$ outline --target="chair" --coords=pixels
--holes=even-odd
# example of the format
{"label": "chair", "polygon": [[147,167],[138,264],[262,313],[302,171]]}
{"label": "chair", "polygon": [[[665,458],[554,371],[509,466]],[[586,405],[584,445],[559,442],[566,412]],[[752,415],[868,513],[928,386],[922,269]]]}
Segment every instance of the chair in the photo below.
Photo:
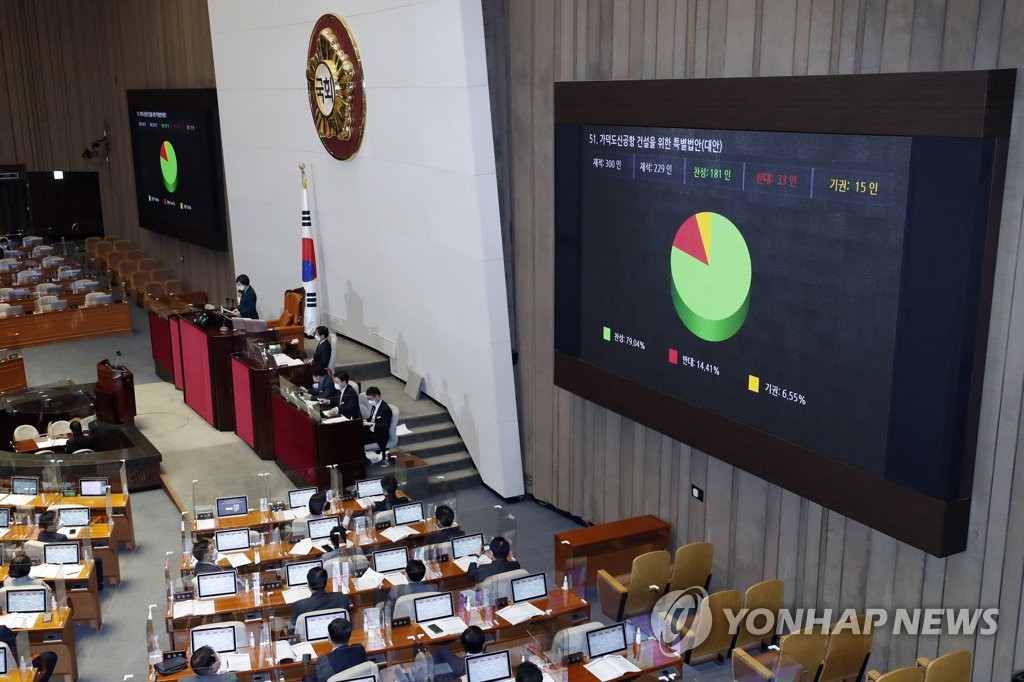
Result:
{"label": "chair", "polygon": [[387,522],[393,525],[395,522],[393,510],[383,510],[375,513],[373,519],[374,524]]}
{"label": "chair", "polygon": [[864,615],[858,615],[853,622],[842,621],[832,626],[827,652],[819,679],[820,682],[837,682],[850,679],[860,680],[864,674],[871,651],[873,640],[873,630],[871,620]]}
{"label": "chair", "polygon": [[137,271],[137,261],[125,259],[119,265],[117,269],[120,281],[128,281],[132,275]]}
{"label": "chair", "polygon": [[89,448],[84,448],[76,450],[71,454],[85,454],[92,453],[96,452],[93,449]]}
{"label": "chair", "polygon": [[63,287],[58,284],[48,282],[44,282],[36,285],[35,289],[36,293],[45,296],[49,295],[51,296],[63,293]]}
{"label": "chair", "polygon": [[93,237],[87,237],[84,242],[85,250],[86,255],[90,257],[95,257],[96,253],[96,248],[98,244],[102,241],[99,237],[91,236]]}
{"label": "chair", "polygon": [[54,246],[41,244],[32,249],[31,256],[37,258],[41,258],[52,254],[54,250]]}
{"label": "chair", "polygon": [[16,441],[26,440],[38,438],[40,434],[35,426],[25,424],[15,427],[13,434],[13,440]]}
{"label": "chair", "polygon": [[[801,631],[784,636],[781,640],[779,651],[762,654],[756,658],[743,649],[734,649],[732,669],[734,680],[764,679],[779,682],[809,682],[817,679],[828,644],[828,636],[820,631]],[[742,673],[752,673],[758,677],[752,677]]]}
{"label": "chair", "polygon": [[156,299],[164,297],[164,286],[163,281],[152,280],[145,285],[144,291],[146,299]]}
{"label": "chair", "polygon": [[113,251],[113,243],[106,241],[102,241],[94,248],[95,254],[91,262],[93,268],[98,270],[105,264],[106,260]]}
{"label": "chair", "polygon": [[164,282],[164,292],[166,296],[172,296],[184,293],[184,289],[180,280],[172,279],[174,280],[168,280]]}
{"label": "chair", "polygon": [[413,621],[415,621],[414,599],[442,594],[442,592],[436,591],[429,591],[420,593],[406,594],[399,597],[395,603],[392,614],[393,619],[408,617]]}
{"label": "chair", "polygon": [[871,682],[923,682],[925,673],[923,668],[916,666],[910,666],[902,668],[896,669],[883,674],[876,670],[871,670],[867,672],[865,679]]}
{"label": "chair", "polygon": [[366,661],[335,674],[328,678],[326,682],[343,682],[347,680],[372,676],[376,679],[378,679],[379,668],[378,664],[372,661]]}
{"label": "chair", "polygon": [[512,596],[511,581],[531,574],[528,570],[521,568],[490,576],[483,581],[480,585],[481,589],[485,590],[496,598],[505,597],[511,602]]}
{"label": "chair", "polygon": [[18,284],[26,284],[34,282],[41,278],[42,274],[41,271],[34,269],[26,269],[17,273],[16,280]]}
{"label": "chair", "polygon": [[650,611],[664,592],[664,587],[668,581],[671,560],[668,552],[664,550],[656,550],[639,555],[633,560],[630,574],[623,576],[613,576],[602,568],[597,573],[597,582],[598,594],[602,612],[608,617],[616,621]]}
{"label": "chair", "polygon": [[47,256],[41,259],[41,267],[46,268],[51,268],[56,267],[64,263],[66,259],[62,256]]}
{"label": "chair", "polygon": [[138,266],[138,271],[149,273],[156,269],[156,262],[154,258],[143,255],[136,259]]}
{"label": "chair", "polygon": [[360,392],[358,396],[359,407],[360,409],[361,417],[365,420],[369,418],[371,411],[369,404],[368,399],[365,393]]}
{"label": "chair", "polygon": [[162,283],[172,278],[168,270],[163,268],[156,268],[151,271],[151,281]]}
{"label": "chair", "polygon": [[14,291],[14,289],[10,287],[2,287],[0,290],[0,298],[7,299],[11,297]]}
{"label": "chair", "polygon": [[81,272],[81,268],[74,265],[60,265],[57,270],[57,278],[61,280],[68,279],[78,276]]}
{"label": "chair", "polygon": [[106,304],[111,302],[111,295],[105,292],[90,292],[85,295],[84,302],[85,306],[99,305]]}
{"label": "chair", "polygon": [[595,622],[585,623],[585,624],[568,627],[556,632],[552,640],[551,649],[545,653],[548,660],[557,663],[561,662],[565,656],[574,653],[586,652],[586,633],[604,627],[603,623]]}
{"label": "chair", "polygon": [[247,643],[247,634],[244,622],[240,621],[223,621],[221,622],[211,623],[197,626],[189,630],[191,640],[191,633],[199,632],[210,629],[221,628],[229,626],[233,626],[235,641],[241,646],[245,646],[241,643]]}
{"label": "chair", "polygon": [[97,416],[94,414],[85,417],[81,419],[81,425],[84,431],[89,431],[90,425],[97,420]]}
{"label": "chair", "polygon": [[[398,441],[397,429],[400,413],[399,408],[394,405],[390,405],[392,412],[392,417],[390,422],[388,439],[385,448],[385,452],[397,447]],[[368,459],[373,463],[380,462],[383,456],[377,454],[378,447],[376,443],[371,443],[364,446],[364,450]],[[369,416],[369,412],[367,412],[367,417]]]}
{"label": "chair", "polygon": [[51,423],[48,429],[48,432],[51,437],[63,436],[71,432],[69,420],[58,420]]}
{"label": "chair", "polygon": [[56,454],[53,450],[45,449],[41,450],[39,450],[34,453],[37,455],[45,455]]}
{"label": "chair", "polygon": [[741,606],[741,597],[738,590],[726,590],[711,594],[700,603],[696,617],[685,630],[684,637],[693,638],[707,631],[707,636],[703,641],[687,651],[685,662],[710,656],[721,658],[732,649],[734,637],[730,630],[729,622],[724,611],[729,610],[733,613],[739,613]]}
{"label": "chair", "polygon": [[127,260],[137,261],[140,259],[145,257],[145,253],[143,250],[136,248],[127,251]]}
{"label": "chair", "polygon": [[296,633],[302,641],[307,641],[307,620],[311,617],[316,617],[330,615],[335,615],[335,617],[342,617],[350,621],[349,612],[345,609],[325,609],[305,613],[300,616],[296,623]]}
{"label": "chair", "polygon": [[146,285],[150,284],[150,271],[144,271],[140,269],[132,274],[129,282],[130,290],[136,294],[136,300],[137,304],[141,305]]}
{"label": "chair", "polygon": [[112,235],[108,235],[103,238],[103,241],[109,243],[112,245],[116,242],[121,240],[121,237]]}
{"label": "chair", "polygon": [[116,274],[117,269],[121,262],[125,260],[125,253],[114,251],[107,256],[105,262],[106,268]]}
{"label": "chair", "polygon": [[130,240],[122,239],[117,239],[114,243],[114,252],[121,252],[127,254],[127,252],[134,248]]}
{"label": "chair", "polygon": [[668,589],[672,591],[684,590],[691,587],[700,586],[706,590],[709,586],[713,568],[713,544],[705,541],[692,543],[679,547],[676,551]]}
{"label": "chair", "polygon": [[275,320],[267,320],[267,327],[277,331],[283,344],[289,343],[294,339],[301,340],[304,334],[303,317],[305,291],[301,288],[286,291],[284,295],[284,306],[281,316]]}
{"label": "chair", "polygon": [[923,657],[917,659],[917,665],[925,670],[924,682],[970,682],[971,678],[972,654],[967,650],[960,650],[945,654],[929,661]]}
{"label": "chair", "polygon": [[80,293],[98,287],[98,282],[94,280],[84,279],[80,279],[72,282],[71,287],[71,291],[75,293]]}
{"label": "chair", "polygon": [[334,575],[333,570],[334,565],[347,562],[351,564],[349,573],[354,574],[365,569],[369,568],[369,559],[361,553],[357,552],[352,552],[350,556],[343,556],[335,557],[324,562],[324,568],[328,573],[328,575]]}
{"label": "chair", "polygon": [[49,306],[60,300],[58,296],[50,295],[45,295],[38,298],[36,302],[36,310],[40,311],[44,311]]}
{"label": "chair", "polygon": [[44,557],[44,552],[43,548],[45,543],[37,540],[29,540],[24,543],[23,548],[26,555],[35,561],[42,561]]}
{"label": "chair", "polygon": [[[784,584],[782,580],[773,579],[760,582],[748,588],[744,596],[743,607],[749,614],[761,609],[766,610],[772,614],[769,624],[773,626],[778,622],[778,617],[784,603]],[[747,624],[749,619],[745,618],[741,620],[740,627],[734,647],[743,648],[753,643],[761,644],[774,639],[774,630],[766,635],[752,633]]]}

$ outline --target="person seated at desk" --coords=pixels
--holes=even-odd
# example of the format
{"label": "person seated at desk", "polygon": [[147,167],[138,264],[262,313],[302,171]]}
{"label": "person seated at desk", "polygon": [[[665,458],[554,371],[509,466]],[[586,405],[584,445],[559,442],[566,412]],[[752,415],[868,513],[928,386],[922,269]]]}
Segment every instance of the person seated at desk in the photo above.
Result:
{"label": "person seated at desk", "polygon": [[211,551],[211,544],[209,540],[205,539],[200,539],[194,543],[192,552],[193,556],[196,560],[196,564],[193,571],[197,574],[225,572],[229,569],[222,568],[212,560]]}
{"label": "person seated at desk", "polygon": [[190,666],[194,674],[183,678],[180,682],[205,682],[209,681],[224,682],[239,682],[238,676],[232,672],[219,673],[221,661],[217,652],[207,644],[196,650],[192,655],[190,661]]}
{"label": "person seated at desk", "polygon": [[320,558],[324,563],[326,569],[327,562],[344,559],[345,551],[351,546],[347,539],[347,531],[342,525],[337,525],[331,529],[329,539],[334,549],[323,554]]}
{"label": "person seated at desk", "polygon": [[389,510],[396,506],[410,501],[406,496],[398,497],[398,483],[396,477],[392,475],[388,475],[381,478],[381,486],[384,492],[384,500],[374,503],[373,512]]}
{"label": "person seated at desk", "polygon": [[[363,421],[364,427],[364,444],[376,444],[378,448],[377,453],[384,456],[386,449],[392,416],[392,411],[389,405],[382,400],[380,390],[375,386],[371,386],[366,391],[370,409],[369,419]],[[382,456],[378,463],[383,466],[387,466],[387,458]]]}
{"label": "person seated at desk", "polygon": [[489,577],[521,568],[520,563],[514,559],[508,560],[511,549],[507,540],[500,536],[496,536],[489,544],[489,551],[492,558],[492,562],[481,567],[476,561],[470,564],[466,573],[470,580],[477,584]]}
{"label": "person seated at desk", "polygon": [[[48,682],[53,674],[58,658],[57,654],[51,651],[43,651],[37,657],[32,660],[32,665],[41,673],[40,682]],[[0,642],[7,644],[15,661],[7,663],[13,670],[13,666],[20,660],[17,645],[17,638],[13,631],[6,625],[0,625]]]}
{"label": "person seated at desk", "polygon": [[339,392],[332,379],[328,370],[314,366],[313,371],[313,386],[309,389],[303,391],[318,400],[326,409],[336,403],[336,399]]}
{"label": "person seated at desk", "polygon": [[328,572],[324,569],[317,566],[308,571],[307,576],[308,587],[311,591],[311,596],[294,603],[290,623],[290,631],[294,632],[295,625],[298,619],[302,614],[320,610],[337,608],[346,609],[351,615],[352,609],[352,601],[349,596],[342,593],[327,593],[326,589],[328,582]]}
{"label": "person seated at desk", "polygon": [[543,673],[539,667],[534,663],[530,661],[523,661],[520,665],[515,676],[515,682],[543,682]]}
{"label": "person seated at desk", "polygon": [[85,435],[79,418],[75,418],[70,421],[71,436],[67,441],[65,448],[66,454],[71,454],[82,449],[94,449],[92,436]]}
{"label": "person seated at desk", "polygon": [[333,648],[331,652],[317,659],[316,670],[316,676],[317,682],[326,682],[330,677],[368,660],[365,649],[362,644],[349,645],[352,629],[351,621],[340,617],[333,620],[328,626],[328,636]]}
{"label": "person seated at desk", "polygon": [[240,274],[236,279],[236,288],[239,295],[238,306],[234,312],[241,318],[260,319],[256,308],[257,296],[254,290],[250,285],[250,278],[245,274]]}
{"label": "person seated at desk", "polygon": [[442,682],[446,680],[455,680],[465,674],[465,656],[479,655],[483,653],[486,642],[486,636],[483,630],[475,625],[470,625],[460,636],[460,642],[464,651],[464,655],[460,656],[446,647],[439,648],[435,656],[435,665],[441,668],[435,670],[434,682]]}
{"label": "person seated at desk", "polygon": [[407,562],[406,571],[406,575],[409,581],[409,585],[398,585],[391,588],[388,593],[387,600],[393,607],[399,597],[410,594],[421,594],[427,592],[433,591],[434,587],[422,582],[426,575],[426,567],[423,561],[416,559],[411,559]]}
{"label": "person seated at desk", "polygon": [[6,606],[6,598],[7,588],[18,587],[45,587],[47,591],[46,596],[46,603],[49,604],[52,594],[52,590],[45,582],[40,579],[30,577],[30,572],[34,562],[23,552],[19,552],[10,562],[8,575],[3,582],[3,588],[0,588],[0,605]]}
{"label": "person seated at desk", "polygon": [[325,412],[325,416],[331,417],[340,415],[350,419],[360,419],[361,417],[357,392],[349,383],[349,375],[347,371],[341,370],[334,376],[333,383],[338,393],[333,402],[332,408],[329,412]]}
{"label": "person seated at desk", "polygon": [[[57,532],[57,524],[58,516],[56,511],[52,510],[48,510],[40,514],[38,521],[39,532],[37,538],[39,542],[45,543],[68,542],[69,538],[67,535]],[[92,556],[97,576],[98,587],[99,591],[104,589],[103,565],[101,557]]]}
{"label": "person seated at desk", "polygon": [[455,517],[454,511],[448,505],[440,505],[435,509],[434,518],[439,530],[434,534],[438,541],[447,541],[453,538],[464,536],[466,532],[458,528],[452,528]]}
{"label": "person seated at desk", "polygon": [[289,541],[294,542],[304,535],[306,530],[308,521],[323,518],[331,511],[330,503],[327,499],[326,493],[318,492],[310,497],[308,501],[308,515],[289,524],[282,532],[283,536]]}

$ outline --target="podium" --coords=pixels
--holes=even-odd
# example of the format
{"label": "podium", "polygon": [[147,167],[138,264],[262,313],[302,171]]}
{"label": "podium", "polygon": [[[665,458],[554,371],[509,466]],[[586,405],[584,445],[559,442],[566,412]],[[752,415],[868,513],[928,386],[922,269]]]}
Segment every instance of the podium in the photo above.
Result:
{"label": "podium", "polygon": [[136,408],[133,372],[122,366],[114,366],[106,359],[97,364],[96,400],[95,405],[97,418],[101,421],[108,423],[120,423],[133,424],[136,413]]}

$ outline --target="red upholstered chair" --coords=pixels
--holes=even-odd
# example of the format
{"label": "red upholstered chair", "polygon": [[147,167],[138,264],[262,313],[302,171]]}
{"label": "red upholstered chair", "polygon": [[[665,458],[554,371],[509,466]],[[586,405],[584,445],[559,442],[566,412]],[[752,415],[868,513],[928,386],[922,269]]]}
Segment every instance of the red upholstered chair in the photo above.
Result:
{"label": "red upholstered chair", "polygon": [[304,331],[303,319],[304,305],[304,289],[299,288],[285,291],[284,306],[281,316],[275,320],[267,320],[268,327],[277,331],[283,343],[287,344],[294,340],[299,340],[300,344]]}

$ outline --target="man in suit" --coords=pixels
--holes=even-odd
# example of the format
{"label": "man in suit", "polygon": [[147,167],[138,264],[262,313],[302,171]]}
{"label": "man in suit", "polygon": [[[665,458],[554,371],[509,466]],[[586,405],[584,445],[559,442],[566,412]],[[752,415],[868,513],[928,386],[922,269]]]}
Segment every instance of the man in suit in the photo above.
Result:
{"label": "man in suit", "polygon": [[542,682],[543,678],[543,673],[539,667],[534,663],[530,661],[523,661],[520,665],[515,676],[515,682]]}
{"label": "man in suit", "polygon": [[30,577],[30,572],[34,562],[22,551],[10,561],[8,576],[3,580],[3,587],[0,591],[0,606],[6,608],[6,596],[7,588],[28,587],[46,587],[46,608],[50,607],[51,588],[42,580]]}
{"label": "man in suit", "polygon": [[210,681],[223,682],[239,682],[237,675],[231,672],[220,673],[221,660],[218,653],[207,644],[194,651],[190,660],[190,665],[194,675],[183,678],[181,682],[206,682]]}
{"label": "man in suit", "polygon": [[459,679],[465,672],[465,656],[479,655],[483,653],[486,641],[485,632],[479,627],[474,625],[468,627],[460,636],[460,642],[465,653],[462,657],[445,647],[439,649],[435,657],[435,682]]}
{"label": "man in suit", "polygon": [[374,385],[365,390],[370,406],[370,417],[364,421],[364,444],[377,444],[378,452],[382,456],[380,460],[371,457],[371,461],[378,461],[386,467],[387,461],[383,456],[386,450],[392,416],[392,411],[389,405],[382,400],[380,390]]}
{"label": "man in suit", "polygon": [[212,548],[209,540],[201,539],[194,543],[192,553],[197,562],[194,568],[195,574],[225,572],[229,570],[221,567],[213,561]]}
{"label": "man in suit", "polygon": [[334,649],[327,654],[318,658],[316,666],[316,678],[318,682],[326,682],[330,677],[368,660],[363,645],[359,644],[353,645],[348,644],[352,630],[351,622],[344,618],[336,618],[328,626],[328,635]]}
{"label": "man in suit", "polygon": [[410,594],[421,594],[427,592],[433,591],[433,586],[426,584],[422,582],[426,574],[426,568],[424,563],[417,559],[412,559],[407,562],[406,575],[409,581],[409,585],[398,585],[391,588],[387,596],[387,601],[391,603],[393,608],[399,597]]}
{"label": "man in suit", "polygon": [[298,620],[303,614],[315,611],[338,608],[345,609],[351,614],[352,602],[347,595],[340,593],[329,593],[325,591],[328,581],[328,573],[324,568],[314,567],[307,572],[307,580],[308,586],[311,591],[311,596],[298,601],[293,605],[290,626],[293,631]]}
{"label": "man in suit", "polygon": [[244,318],[259,319],[258,313],[256,309],[257,297],[256,293],[250,285],[250,280],[246,274],[240,274],[236,279],[236,288],[239,296],[237,312],[240,317]]}
{"label": "man in suit", "polygon": [[454,511],[448,505],[440,505],[435,509],[434,518],[439,530],[435,535],[438,541],[448,541],[453,538],[465,535],[465,531],[452,527],[455,517]]}
{"label": "man in suit", "polygon": [[318,368],[322,369],[327,368],[330,364],[330,359],[332,351],[331,345],[329,341],[329,329],[322,325],[317,327],[314,333],[314,337],[317,343],[311,363],[312,370],[315,374]]}
{"label": "man in suit", "polygon": [[[68,542],[69,540],[68,536],[62,533],[57,533],[57,524],[58,516],[56,511],[51,510],[47,510],[40,515],[38,520],[39,532],[37,538],[39,542],[45,543]],[[93,559],[97,575],[98,587],[101,591],[104,587],[103,566],[101,558],[94,556]]]}
{"label": "man in suit", "polygon": [[326,407],[336,400],[338,394],[338,390],[325,368],[313,367],[313,378],[314,382],[309,392],[311,396],[318,399]]}
{"label": "man in suit", "polygon": [[471,563],[467,571],[468,578],[475,583],[479,583],[491,576],[522,568],[520,563],[513,559],[509,560],[510,544],[502,536],[496,536],[489,544],[489,549],[492,559],[491,563],[481,566],[476,562]]}
{"label": "man in suit", "polygon": [[334,376],[334,384],[339,393],[336,406],[340,415],[347,417],[349,419],[357,419],[361,418],[358,395],[356,391],[349,383],[350,377],[348,371],[342,370]]}

